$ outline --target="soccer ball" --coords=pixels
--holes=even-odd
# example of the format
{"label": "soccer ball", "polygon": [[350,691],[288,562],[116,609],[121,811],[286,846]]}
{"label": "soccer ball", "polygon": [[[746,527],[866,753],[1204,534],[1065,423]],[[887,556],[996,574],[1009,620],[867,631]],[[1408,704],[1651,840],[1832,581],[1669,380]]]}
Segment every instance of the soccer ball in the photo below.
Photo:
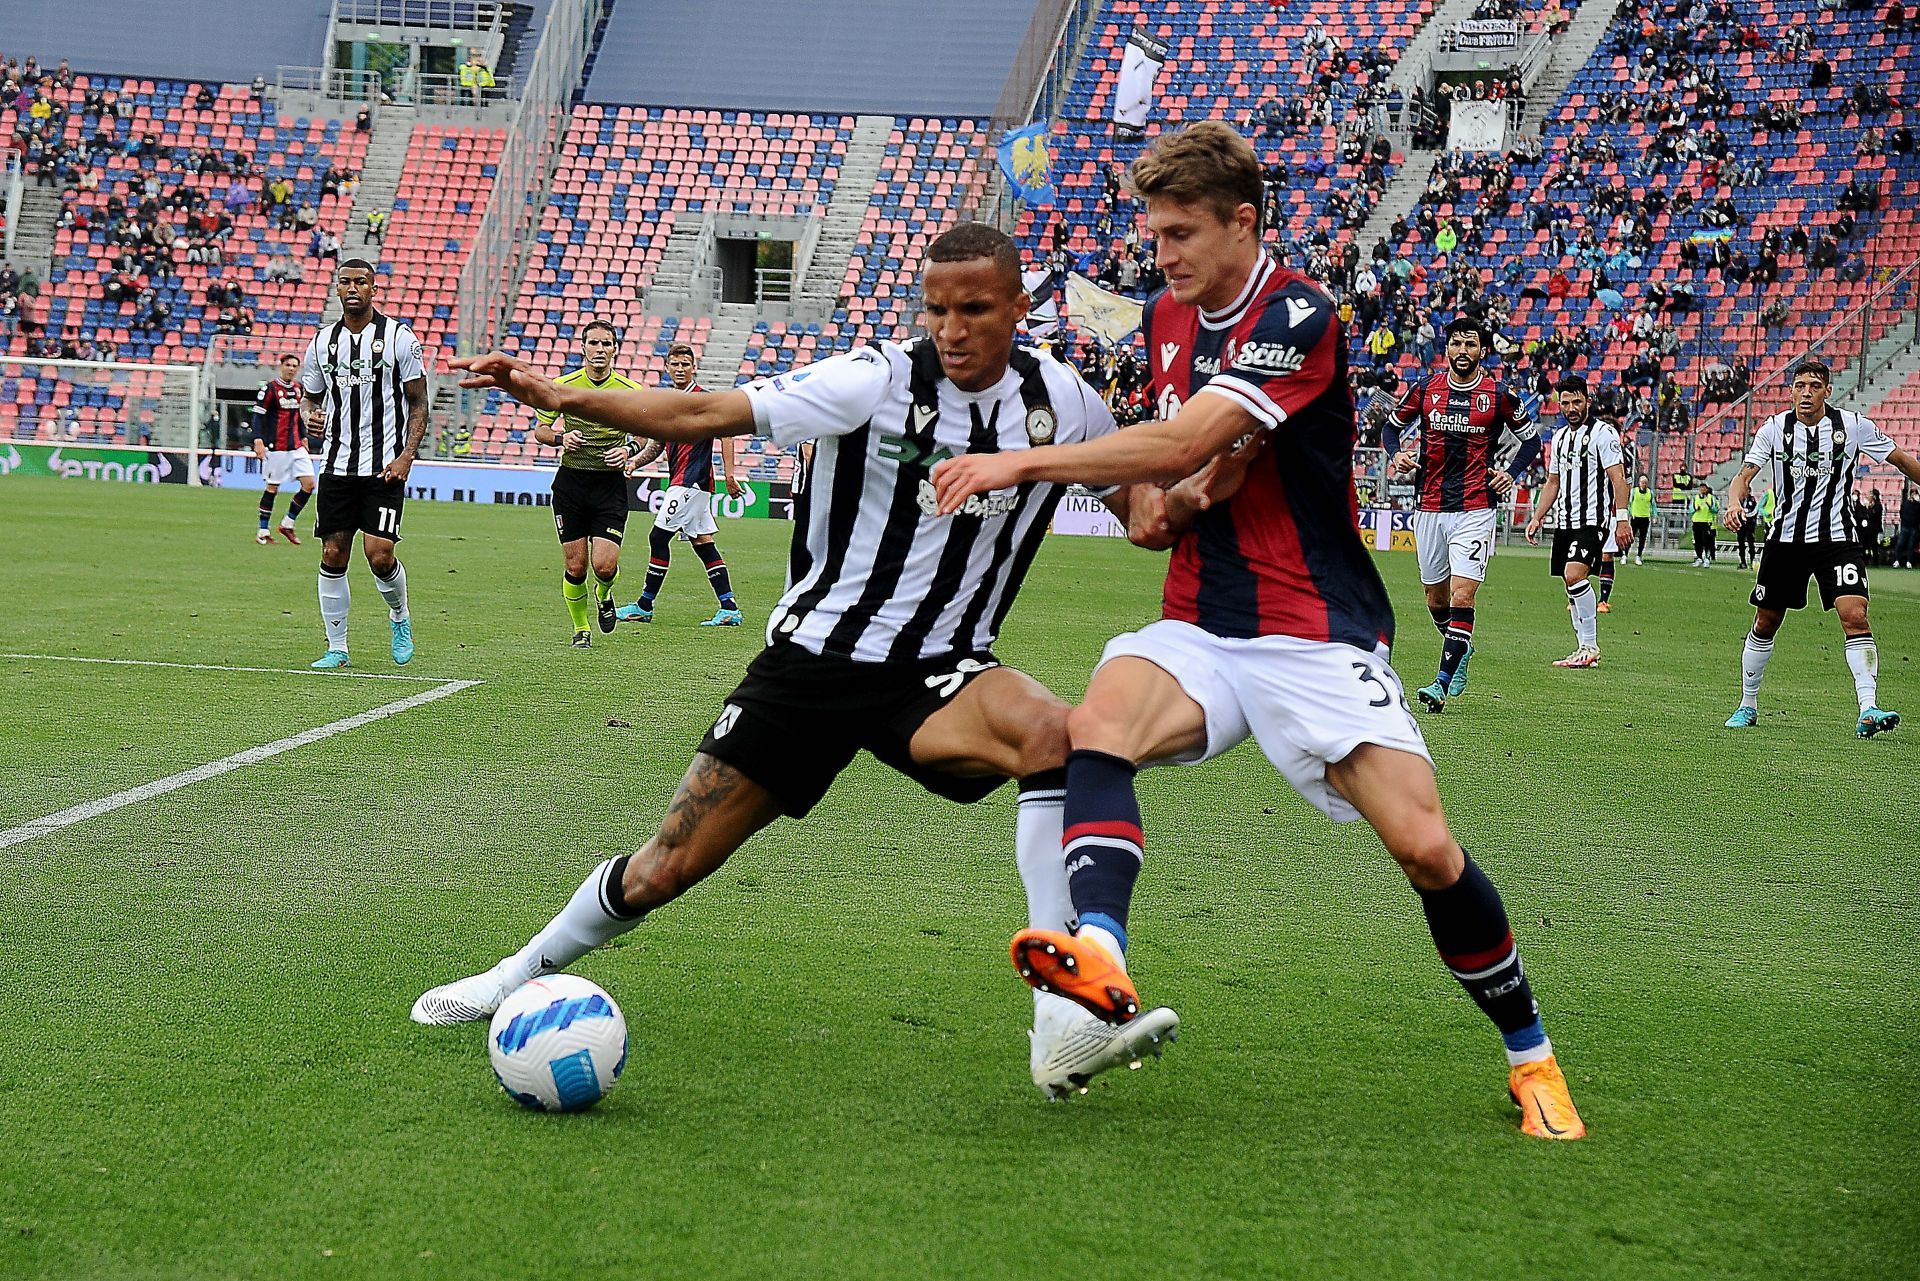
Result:
{"label": "soccer ball", "polygon": [[589,1108],[612,1090],[625,1065],[628,1047],[626,1024],[620,1009],[603,989],[583,978],[567,974],[555,974],[527,982],[510,993],[494,1015],[489,1030],[489,1053],[495,1074],[506,1093],[527,1108],[540,1111],[576,1112]]}

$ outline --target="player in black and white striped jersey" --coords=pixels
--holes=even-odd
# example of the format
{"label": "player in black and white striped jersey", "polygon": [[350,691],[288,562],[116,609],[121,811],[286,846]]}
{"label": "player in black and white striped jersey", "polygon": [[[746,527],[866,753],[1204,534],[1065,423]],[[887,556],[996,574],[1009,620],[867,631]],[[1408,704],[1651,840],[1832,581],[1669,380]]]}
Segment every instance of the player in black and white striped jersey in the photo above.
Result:
{"label": "player in black and white striped jersey", "polygon": [[395,557],[408,475],[428,423],[428,398],[421,345],[409,325],[373,308],[378,279],[372,264],[356,257],[339,265],[334,285],[342,306],[342,319],[321,329],[309,343],[299,373],[309,424],[325,427],[316,505],[316,536],[323,542],[318,591],[328,650],[311,666],[323,670],[347,666],[350,589],[346,575],[355,531],[361,532],[364,552],[390,616],[392,660],[408,663],[414,650],[404,568]]}
{"label": "player in black and white striped jersey", "polygon": [[[678,897],[777,816],[803,817],[863,749],[935,794],[964,804],[982,799],[1011,777],[1019,782],[1015,856],[1028,896],[1030,924],[1064,930],[1074,914],[1061,852],[1067,705],[1032,678],[1000,664],[990,649],[1065,488],[1051,483],[1022,484],[979,495],[953,516],[940,515],[930,472],[945,457],[1101,437],[1116,429],[1110,410],[1073,369],[1013,340],[1028,305],[1017,247],[999,230],[965,223],[934,240],[922,278],[926,338],[859,349],[726,393],[560,387],[522,362],[499,354],[455,361],[469,387],[495,387],[541,410],[582,415],[640,437],[694,442],[758,432],[782,449],[813,440],[806,483],[797,501],[786,591],[770,615],[766,644],[702,741],[658,832],[635,854],[601,863],[548,926],[491,969],[422,994],[411,1015],[434,1025],[486,1018],[521,981],[564,967]],[[1178,1025],[1171,1010],[1152,1010],[1115,1029],[1055,994],[1036,993],[1029,1065],[1036,1084],[1054,1094],[1079,1086],[1089,1075],[1156,1051]],[[1127,490],[1107,497],[1123,519],[1130,509]],[[1174,489],[1174,504],[1198,502],[1198,489]]]}
{"label": "player in black and white striped jersey", "polygon": [[1777,633],[1787,611],[1806,607],[1809,577],[1818,585],[1823,608],[1837,613],[1845,639],[1844,648],[1859,702],[1858,737],[1867,738],[1898,726],[1900,715],[1877,706],[1878,651],[1869,627],[1866,559],[1849,511],[1848,496],[1861,457],[1890,464],[1910,478],[1920,481],[1920,461],[1901,449],[1865,416],[1828,405],[1832,379],[1825,363],[1808,358],[1795,367],[1791,383],[1793,408],[1764,420],[1732,484],[1723,520],[1731,529],[1738,526],[1754,478],[1763,467],[1770,469],[1777,506],[1762,550],[1756,584],[1750,599],[1757,613],[1742,650],[1742,703],[1725,724],[1731,729],[1757,725],[1757,696]]}
{"label": "player in black and white striped jersey", "polygon": [[1552,439],[1552,461],[1524,536],[1533,544],[1550,515],[1557,527],[1549,571],[1564,580],[1576,638],[1576,651],[1553,664],[1559,668],[1589,668],[1599,665],[1596,596],[1589,576],[1607,548],[1626,546],[1630,537],[1624,452],[1616,425],[1592,418],[1588,386],[1583,377],[1567,374],[1556,386],[1556,398],[1564,421]]}

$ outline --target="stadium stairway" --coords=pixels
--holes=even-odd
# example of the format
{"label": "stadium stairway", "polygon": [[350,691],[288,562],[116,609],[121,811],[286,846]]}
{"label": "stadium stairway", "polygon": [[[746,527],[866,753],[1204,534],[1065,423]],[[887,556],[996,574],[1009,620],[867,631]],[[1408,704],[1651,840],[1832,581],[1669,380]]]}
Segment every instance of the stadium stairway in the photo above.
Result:
{"label": "stadium stairway", "polygon": [[[1870,417],[1920,370],[1920,344],[1910,341],[1915,331],[1915,321],[1910,312],[1906,317],[1892,324],[1886,336],[1869,349],[1864,363],[1870,368],[1884,360],[1886,364],[1867,383],[1858,396],[1855,407]],[[1915,442],[1902,440],[1903,446],[1911,448]]]}
{"label": "stadium stairway", "polygon": [[701,352],[696,378],[702,386],[712,390],[727,390],[739,382],[745,352],[759,318],[757,305],[750,303],[722,303],[715,310],[711,328]]}
{"label": "stadium stairway", "polygon": [[646,290],[649,311],[655,314],[680,314],[687,310],[695,296],[694,271],[706,224],[706,211],[702,209],[681,209],[668,212],[669,232],[659,263]]}
{"label": "stadium stairway", "polygon": [[1405,153],[1404,164],[1389,180],[1380,200],[1356,230],[1355,236],[1363,238],[1370,227],[1374,236],[1384,239],[1395,220],[1403,216],[1411,218],[1423,195],[1443,152],[1409,149]]}
{"label": "stadium stairway", "polygon": [[56,226],[61,206],[56,189],[29,182],[22,186],[22,197],[15,234],[15,251],[11,259],[17,268],[30,270],[44,288],[51,278]]}
{"label": "stadium stairway", "polygon": [[887,116],[858,116],[840,167],[840,175],[809,257],[800,266],[799,302],[830,311],[836,307],[852,254],[867,215],[869,200],[877,184],[895,121]]}
{"label": "stadium stairway", "polygon": [[1473,18],[1481,0],[1440,0],[1398,59],[1389,75],[1388,83],[1391,88],[1398,88],[1403,95],[1409,95],[1416,86],[1424,87],[1427,81],[1427,66],[1433,54],[1438,51],[1441,37],[1457,24]]}
{"label": "stadium stairway", "polygon": [[[412,108],[389,105],[378,108],[364,158],[347,231],[343,238],[342,260],[360,255],[378,264],[381,257],[380,246],[366,241],[367,213],[378,211],[391,218],[416,114]],[[338,320],[340,312],[337,298],[330,292],[322,323]],[[389,300],[388,307],[402,308],[400,300]]]}
{"label": "stadium stairway", "polygon": [[1542,135],[1547,116],[1561,101],[1575,77],[1593,56],[1623,5],[1623,0],[1589,0],[1576,10],[1566,31],[1554,41],[1546,69],[1527,90],[1527,104],[1518,131],[1523,135]]}

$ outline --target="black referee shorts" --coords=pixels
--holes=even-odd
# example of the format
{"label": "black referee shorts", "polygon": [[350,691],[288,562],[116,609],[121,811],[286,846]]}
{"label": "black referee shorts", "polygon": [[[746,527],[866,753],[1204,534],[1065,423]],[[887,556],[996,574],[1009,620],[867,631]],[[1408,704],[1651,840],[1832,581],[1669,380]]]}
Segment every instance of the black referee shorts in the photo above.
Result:
{"label": "black referee shorts", "polygon": [[1550,561],[1550,574],[1560,578],[1569,563],[1578,563],[1590,569],[1601,562],[1602,551],[1612,532],[1595,526],[1556,530]]}
{"label": "black referee shorts", "polygon": [[323,540],[332,535],[357,531],[397,543],[401,537],[399,530],[405,502],[405,482],[386,482],[377,477],[344,476],[324,473],[318,477],[314,506],[316,510],[315,536]]}
{"label": "black referee shorts", "polygon": [[554,516],[560,542],[566,543],[589,538],[604,539],[618,544],[623,540],[628,514],[628,487],[623,473],[616,469],[586,469],[562,466],[556,470],[552,491]]}
{"label": "black referee shorts", "polygon": [[911,759],[910,742],[920,726],[982,672],[1000,665],[990,653],[976,653],[910,663],[876,663],[817,656],[788,641],[776,641],[755,658],[698,749],[732,766],[777,797],[789,817],[802,817],[818,802],[859,751],[864,750],[934,794],[963,804],[979,801],[1007,781],[999,776],[963,777],[920,766]]}
{"label": "black referee shorts", "polygon": [[1823,610],[1832,610],[1840,596],[1869,597],[1867,570],[1863,549],[1856,543],[1833,542],[1813,543],[1768,542],[1762,549],[1756,583],[1749,600],[1753,606],[1782,611],[1803,608],[1808,604],[1808,578],[1817,584]]}

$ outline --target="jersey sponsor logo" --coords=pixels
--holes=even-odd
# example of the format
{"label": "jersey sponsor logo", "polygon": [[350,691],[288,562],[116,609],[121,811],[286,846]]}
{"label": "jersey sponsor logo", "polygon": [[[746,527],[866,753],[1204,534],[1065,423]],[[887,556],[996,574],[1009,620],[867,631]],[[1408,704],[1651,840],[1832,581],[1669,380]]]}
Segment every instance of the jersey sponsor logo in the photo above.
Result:
{"label": "jersey sponsor logo", "polygon": [[[1016,510],[1020,502],[1019,493],[1015,492],[970,496],[954,515],[985,517],[1006,515]],[[925,516],[934,517],[939,515],[939,502],[936,489],[930,479],[922,479],[919,483],[916,495],[917,504]]]}
{"label": "jersey sponsor logo", "polygon": [[1428,414],[1428,424],[1430,428],[1443,431],[1474,434],[1486,434],[1487,428],[1483,425],[1475,425],[1470,414],[1443,412],[1433,412]]}
{"label": "jersey sponsor logo", "polygon": [[931,442],[921,442],[903,434],[897,435],[883,432],[879,434],[878,455],[880,459],[897,462],[903,466],[930,469],[940,462],[955,456],[949,447]]}
{"label": "jersey sponsor logo", "polygon": [[1313,303],[1298,299],[1286,299],[1288,327],[1293,329],[1315,314],[1316,309]]}
{"label": "jersey sponsor logo", "polygon": [[1288,374],[1297,372],[1304,367],[1305,355],[1295,347],[1276,343],[1249,342],[1241,347],[1232,365],[1235,370],[1264,375]]}
{"label": "jersey sponsor logo", "polygon": [[1195,376],[1204,375],[1210,377],[1219,373],[1222,367],[1222,360],[1218,357],[1210,357],[1196,356],[1192,362],[1192,370]]}
{"label": "jersey sponsor logo", "polygon": [[1161,345],[1161,355],[1163,370],[1169,370],[1179,353],[1179,344],[1175,342],[1166,342]]}

